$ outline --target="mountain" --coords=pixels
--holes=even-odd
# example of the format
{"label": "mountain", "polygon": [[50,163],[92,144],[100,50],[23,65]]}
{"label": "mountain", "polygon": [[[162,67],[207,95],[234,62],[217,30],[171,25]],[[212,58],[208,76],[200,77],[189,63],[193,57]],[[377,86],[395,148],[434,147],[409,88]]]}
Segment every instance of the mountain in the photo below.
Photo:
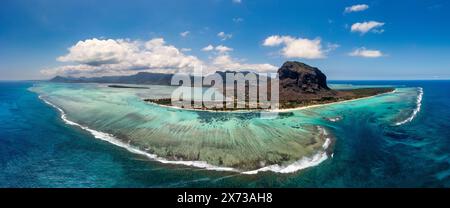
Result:
{"label": "mountain", "polygon": [[319,69],[300,62],[295,62],[289,61],[284,63],[278,71],[279,79],[280,99],[286,101],[312,100],[321,99],[325,97],[333,97],[337,95],[336,91],[332,90],[328,87],[326,79],[327,79],[326,75],[319,70]]}
{"label": "mountain", "polygon": [[[124,76],[113,76],[91,77],[90,78],[84,77],[77,78],[75,77],[68,77],[56,76],[48,81],[50,82],[71,83],[107,83],[130,84],[139,84],[162,85],[171,85],[171,81],[173,74],[155,73],[144,72],[140,72],[134,75]],[[245,75],[252,72],[244,71],[217,71],[216,73],[220,75],[225,82],[226,78],[226,73],[242,73]]]}
{"label": "mountain", "polygon": [[280,82],[280,86],[287,88],[297,88],[304,92],[309,93],[314,93],[320,91],[327,90],[331,90],[327,85],[326,80],[326,76],[318,68],[309,66],[309,65],[299,62],[292,62],[288,61],[290,62],[285,62],[282,66],[278,71]]}
{"label": "mountain", "polygon": [[57,76],[48,81],[52,82],[75,83],[111,83],[134,84],[142,84],[165,85],[170,85],[171,79],[173,75],[171,74],[140,72],[134,75],[124,76],[113,76],[93,77],[89,78],[83,77],[78,78]]}

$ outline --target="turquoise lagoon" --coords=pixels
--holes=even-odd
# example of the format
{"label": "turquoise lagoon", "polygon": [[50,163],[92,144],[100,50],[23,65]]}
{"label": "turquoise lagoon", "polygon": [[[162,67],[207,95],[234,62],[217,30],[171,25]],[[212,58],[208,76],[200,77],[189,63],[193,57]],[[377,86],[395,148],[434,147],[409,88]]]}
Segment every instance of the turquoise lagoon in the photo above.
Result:
{"label": "turquoise lagoon", "polygon": [[[272,121],[261,120],[248,114],[213,114],[205,112],[181,112],[141,103],[141,98],[151,96],[165,96],[170,89],[154,87],[149,91],[107,88],[100,85],[55,85],[38,82],[0,82],[0,162],[0,187],[450,187],[450,90],[450,81],[331,81],[341,87],[382,86],[397,86],[397,92],[365,99],[313,108],[287,113]],[[155,129],[155,134],[167,133],[173,126],[161,124],[184,124],[185,128],[173,133],[188,135],[181,131],[202,130],[240,128],[234,122],[246,123],[255,129],[265,129],[264,125],[274,124],[280,133],[298,133],[294,139],[304,140],[310,133],[318,135],[318,126],[326,130],[334,142],[329,145],[326,156],[313,161],[294,158],[290,161],[280,161],[280,167],[273,166],[257,173],[243,174],[247,170],[212,170],[205,163],[203,167],[194,167],[185,162],[172,163],[174,158],[153,158],[142,149],[136,152],[137,144],[124,142],[128,135],[137,135],[141,130],[132,130],[134,124],[124,122],[121,129],[111,129],[103,116],[132,113],[137,113],[138,117],[128,116],[130,121],[157,116],[160,121],[140,126],[163,126],[164,130]],[[87,94],[102,104],[98,112],[91,110],[95,107],[84,104],[74,105]],[[249,145],[258,141],[254,138],[242,143],[237,138],[231,147],[242,150],[250,149],[238,145]],[[45,103],[43,98],[64,110],[67,121],[61,120],[61,111]],[[315,155],[324,149],[320,140],[316,148],[309,153]],[[417,104],[420,86],[424,90],[419,112]],[[120,105],[133,106],[133,111],[122,111]],[[274,144],[284,139],[261,137],[269,139]],[[221,145],[218,152],[223,154],[228,147]],[[110,123],[118,122],[119,117],[111,117]],[[215,147],[212,141],[205,144],[207,148]],[[253,150],[261,154],[269,148]],[[266,141],[257,145],[264,146],[271,143]],[[249,155],[253,152],[242,151],[242,155]],[[78,122],[83,128],[69,121]],[[292,141],[297,143],[299,148],[302,141]],[[72,92],[69,97],[64,91]],[[124,131],[126,135],[115,134]],[[155,138],[159,143],[163,138]],[[246,131],[254,130],[247,126]],[[217,139],[226,137],[220,134]],[[184,119],[181,123],[175,121]],[[187,143],[194,146],[198,144]]]}
{"label": "turquoise lagoon", "polygon": [[[38,93],[43,101],[59,110],[65,123],[87,131],[97,138],[104,140],[138,154],[142,154],[153,160],[168,164],[191,166],[210,170],[239,172],[245,174],[254,174],[265,171],[281,173],[290,173],[316,165],[334,156],[333,148],[335,141],[332,124],[346,118],[349,111],[370,111],[379,122],[394,126],[404,124],[412,120],[420,109],[422,93],[422,88],[397,88],[394,92],[363,99],[279,113],[277,117],[269,119],[261,117],[259,112],[246,111],[236,112],[217,112],[176,109],[144,102],[143,98],[167,98],[175,88],[166,86],[146,86],[150,89],[111,88],[103,84],[69,84],[39,83],[30,90]],[[368,85],[360,86],[337,84],[332,86],[338,89],[365,87],[372,87]]]}

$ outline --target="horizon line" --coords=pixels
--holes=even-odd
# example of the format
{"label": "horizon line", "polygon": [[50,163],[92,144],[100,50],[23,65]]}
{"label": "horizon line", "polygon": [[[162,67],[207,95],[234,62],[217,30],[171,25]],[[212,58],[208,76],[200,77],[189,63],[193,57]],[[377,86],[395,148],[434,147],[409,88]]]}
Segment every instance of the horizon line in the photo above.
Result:
{"label": "horizon line", "polygon": [[[327,82],[332,81],[450,81],[450,78],[441,78],[443,79],[437,78],[426,78],[422,79],[331,79],[327,80]],[[0,82],[24,82],[29,81],[27,82],[38,81],[48,81],[51,79],[0,79]]]}

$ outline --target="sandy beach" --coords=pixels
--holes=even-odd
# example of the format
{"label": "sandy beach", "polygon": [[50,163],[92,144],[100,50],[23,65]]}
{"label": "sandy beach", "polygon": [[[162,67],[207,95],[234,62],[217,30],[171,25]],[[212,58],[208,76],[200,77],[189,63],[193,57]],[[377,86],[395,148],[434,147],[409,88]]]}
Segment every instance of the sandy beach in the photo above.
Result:
{"label": "sandy beach", "polygon": [[258,109],[252,110],[230,110],[226,111],[222,110],[206,110],[202,109],[182,108],[178,107],[159,104],[153,102],[145,101],[144,102],[153,104],[161,107],[174,109],[181,110],[194,111],[198,111],[216,113],[221,113],[225,112],[234,113],[241,113],[262,112],[289,112],[308,109],[313,108],[321,107],[336,104],[340,104],[353,101],[372,98],[378,96],[380,96],[386,94],[395,93],[396,90],[392,90],[394,91],[379,94],[366,97],[352,99],[340,101],[321,104],[317,104],[313,105],[299,107],[293,108],[278,109],[270,110],[262,110]]}

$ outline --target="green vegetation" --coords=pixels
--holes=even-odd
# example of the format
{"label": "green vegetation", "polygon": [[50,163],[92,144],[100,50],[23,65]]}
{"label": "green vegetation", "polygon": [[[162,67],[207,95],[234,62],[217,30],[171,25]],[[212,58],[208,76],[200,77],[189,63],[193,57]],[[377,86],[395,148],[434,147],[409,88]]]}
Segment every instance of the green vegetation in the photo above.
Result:
{"label": "green vegetation", "polygon": [[[280,109],[288,109],[293,108],[304,107],[314,105],[324,104],[343,101],[361,98],[373,96],[394,91],[394,88],[363,88],[359,89],[340,90],[336,91],[336,96],[327,96],[321,97],[317,99],[307,99],[297,98],[297,100],[280,101]],[[245,108],[237,108],[237,101],[235,100],[233,108],[229,108],[225,107],[226,102],[223,102],[223,108],[207,108],[203,103],[202,107],[194,108],[196,109],[207,110],[224,111],[245,110],[249,110],[248,104],[245,105]],[[163,98],[161,99],[145,99],[144,101],[166,106],[172,106],[171,99],[169,98]],[[191,101],[192,107],[195,101]],[[261,109],[260,107],[255,109]]]}

